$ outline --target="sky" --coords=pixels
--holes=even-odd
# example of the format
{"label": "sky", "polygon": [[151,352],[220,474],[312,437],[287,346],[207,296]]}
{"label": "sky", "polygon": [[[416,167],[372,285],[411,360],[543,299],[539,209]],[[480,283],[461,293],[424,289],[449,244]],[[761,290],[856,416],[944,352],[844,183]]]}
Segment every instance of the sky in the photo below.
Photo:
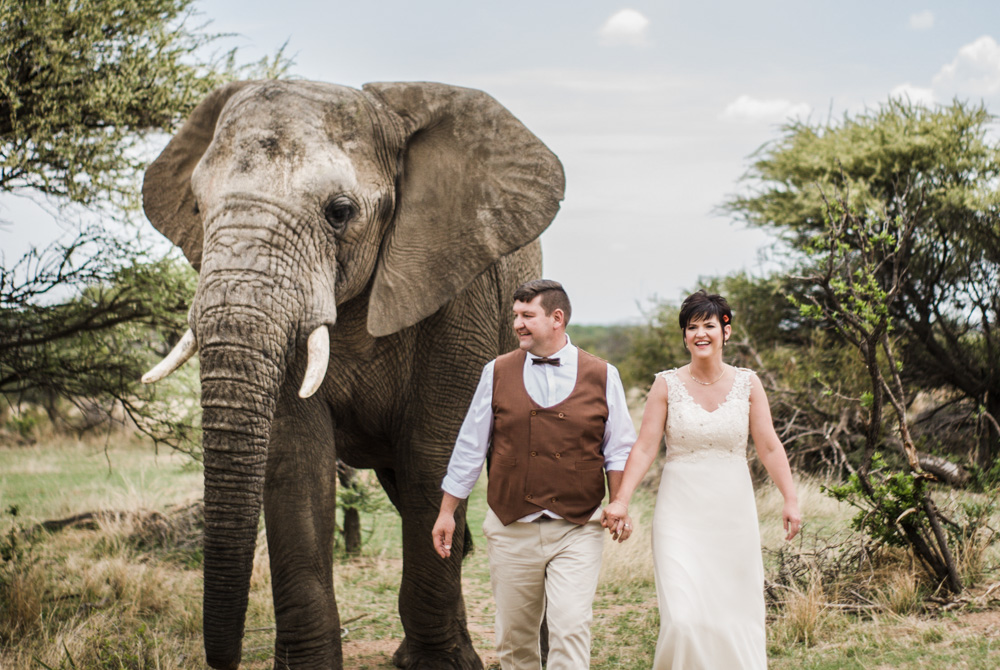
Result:
{"label": "sky", "polygon": [[[750,229],[720,207],[729,198],[753,186],[744,180],[755,150],[779,137],[782,124],[792,119],[818,123],[875,108],[894,95],[931,104],[946,104],[956,98],[983,103],[1000,114],[1000,1],[919,2],[896,0],[720,0],[713,2],[662,0],[622,4],[605,0],[506,0],[497,3],[462,0],[366,0],[334,3],[311,0],[201,0],[194,6],[211,31],[230,34],[219,46],[238,47],[241,60],[255,60],[285,45],[296,77],[358,87],[370,81],[435,81],[484,90],[502,103],[557,154],[566,172],[566,194],[559,213],[543,236],[544,276],[563,282],[573,303],[573,321],[582,324],[640,323],[656,299],[679,302],[702,278],[742,271],[760,274],[778,269],[768,251],[777,241],[761,230]],[[0,230],[0,242],[8,261],[29,243],[44,243],[59,232],[42,212],[20,199],[4,198],[0,206],[13,225]]]}

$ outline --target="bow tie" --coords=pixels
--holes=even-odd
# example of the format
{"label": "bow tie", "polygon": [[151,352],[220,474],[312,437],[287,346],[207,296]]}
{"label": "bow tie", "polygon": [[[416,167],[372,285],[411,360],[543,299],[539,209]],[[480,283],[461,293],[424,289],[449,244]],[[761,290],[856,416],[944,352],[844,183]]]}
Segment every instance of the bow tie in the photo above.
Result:
{"label": "bow tie", "polygon": [[560,358],[539,357],[537,358],[532,358],[532,365],[549,364],[555,366],[560,366]]}

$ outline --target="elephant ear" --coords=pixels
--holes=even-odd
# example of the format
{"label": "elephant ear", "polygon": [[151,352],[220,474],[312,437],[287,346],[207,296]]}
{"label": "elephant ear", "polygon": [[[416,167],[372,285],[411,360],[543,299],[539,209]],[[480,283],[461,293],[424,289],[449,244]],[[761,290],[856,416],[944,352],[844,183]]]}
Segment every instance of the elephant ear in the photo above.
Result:
{"label": "elephant ear", "polygon": [[400,176],[397,181],[397,207],[392,226],[383,242],[370,298],[368,332],[377,337],[394,333],[434,313],[495,261],[535,240],[556,215],[564,190],[564,174],[558,158],[500,103],[481,91],[432,83],[369,83],[363,88],[402,119],[405,139]]}
{"label": "elephant ear", "polygon": [[157,158],[146,170],[142,190],[144,211],[154,227],[182,249],[185,256],[196,270],[200,269],[203,241],[203,224],[190,183],[191,175],[214,136],[217,120],[223,108],[232,95],[251,82],[234,82],[214,90],[196,107],[189,118]]}

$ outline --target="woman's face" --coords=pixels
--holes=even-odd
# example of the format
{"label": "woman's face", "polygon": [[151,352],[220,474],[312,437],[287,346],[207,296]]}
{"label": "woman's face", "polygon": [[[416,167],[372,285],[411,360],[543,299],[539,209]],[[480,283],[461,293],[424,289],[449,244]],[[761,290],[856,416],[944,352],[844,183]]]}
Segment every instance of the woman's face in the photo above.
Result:
{"label": "woman's face", "polygon": [[717,317],[712,316],[706,319],[700,318],[692,318],[688,323],[684,332],[684,338],[685,344],[692,358],[708,358],[717,357],[721,358],[724,341],[728,338],[731,332],[731,326],[722,327]]}

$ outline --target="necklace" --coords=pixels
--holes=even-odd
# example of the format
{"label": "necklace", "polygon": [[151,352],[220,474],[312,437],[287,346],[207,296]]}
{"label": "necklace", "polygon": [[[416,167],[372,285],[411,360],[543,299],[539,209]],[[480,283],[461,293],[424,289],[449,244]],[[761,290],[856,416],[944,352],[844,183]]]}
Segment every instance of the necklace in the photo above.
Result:
{"label": "necklace", "polygon": [[689,368],[688,372],[692,380],[699,384],[704,385],[711,385],[717,382],[722,379],[726,372],[726,370],[724,367],[722,372],[715,380],[708,382],[702,381],[695,377]]}

